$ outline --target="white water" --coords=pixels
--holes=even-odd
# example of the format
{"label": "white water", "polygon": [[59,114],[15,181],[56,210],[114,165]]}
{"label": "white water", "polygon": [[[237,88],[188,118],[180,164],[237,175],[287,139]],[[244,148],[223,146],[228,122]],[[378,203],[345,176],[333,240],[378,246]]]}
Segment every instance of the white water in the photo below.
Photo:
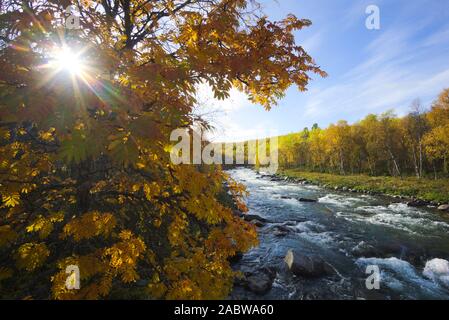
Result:
{"label": "white water", "polygon": [[[247,253],[236,267],[242,270],[252,270],[264,266],[273,266],[279,268],[287,251],[293,249],[306,253],[318,254],[331,264],[346,280],[342,281],[341,277],[330,277],[312,280],[292,277],[279,269],[273,289],[262,297],[270,299],[298,299],[312,292],[315,296],[334,299],[378,298],[389,299],[449,299],[449,266],[443,262],[449,260],[449,219],[428,208],[412,208],[403,203],[392,203],[393,199],[326,190],[320,187],[276,181],[270,181],[269,177],[263,177],[248,169],[237,169],[229,171],[233,178],[244,183],[251,195],[246,200],[251,214],[257,214],[273,222],[259,229],[260,246]],[[374,293],[366,291],[363,285],[367,276],[364,268],[370,264],[377,264],[381,270],[381,289]],[[378,256],[353,256],[353,250],[362,240],[366,245],[377,249],[366,253],[378,252]],[[284,236],[275,236],[273,232],[280,224],[290,231]],[[319,200],[315,203],[299,202],[299,197]],[[251,297],[250,293],[242,290],[241,295]]]}

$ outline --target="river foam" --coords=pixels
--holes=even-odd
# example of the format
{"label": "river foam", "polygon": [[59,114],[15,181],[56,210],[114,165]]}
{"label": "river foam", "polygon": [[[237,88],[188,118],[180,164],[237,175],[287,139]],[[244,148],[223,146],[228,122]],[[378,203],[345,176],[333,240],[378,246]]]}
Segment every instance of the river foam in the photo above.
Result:
{"label": "river foam", "polygon": [[428,297],[434,297],[447,298],[447,292],[438,284],[431,280],[427,279],[420,275],[412,265],[406,261],[393,257],[389,258],[360,258],[356,260],[356,264],[364,271],[365,268],[370,265],[378,266],[380,270],[380,286],[384,285],[395,291],[403,292],[406,291],[411,299],[415,298],[416,299]]}

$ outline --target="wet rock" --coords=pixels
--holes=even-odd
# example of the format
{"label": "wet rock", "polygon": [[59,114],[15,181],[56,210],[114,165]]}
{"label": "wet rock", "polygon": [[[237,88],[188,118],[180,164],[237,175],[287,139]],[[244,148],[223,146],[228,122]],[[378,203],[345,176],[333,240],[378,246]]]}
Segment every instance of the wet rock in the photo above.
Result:
{"label": "wet rock", "polygon": [[409,250],[405,247],[399,243],[395,242],[388,242],[386,243],[382,243],[377,246],[377,249],[380,251],[379,256],[386,257],[390,257],[394,256],[399,258]]}
{"label": "wet rock", "polygon": [[[290,232],[291,230],[288,226],[288,224],[284,224],[286,225],[279,225],[275,227],[276,230],[284,232]],[[289,224],[292,225],[294,224]]]}
{"label": "wet rock", "polygon": [[243,255],[244,254],[240,252],[236,252],[234,255],[234,256],[228,258],[228,261],[232,264],[236,263],[242,259]]}
{"label": "wet rock", "polygon": [[298,201],[303,202],[316,202],[319,200],[313,199],[303,198],[299,198]]}
{"label": "wet rock", "polygon": [[265,226],[265,223],[262,222],[256,219],[252,220],[249,222],[253,224],[257,227],[261,227]]}
{"label": "wet rock", "polygon": [[449,211],[449,204],[446,204],[438,206],[438,210],[441,211]]}
{"label": "wet rock", "polygon": [[270,222],[268,220],[258,215],[252,214],[243,214],[243,217],[245,221],[251,222],[253,220],[257,220],[264,223]]}
{"label": "wet rock", "polygon": [[292,229],[285,225],[275,225],[277,226],[273,226],[271,230],[272,230],[272,234],[277,237],[283,237],[287,235],[291,232],[292,232]]}
{"label": "wet rock", "polygon": [[408,202],[407,201],[407,206],[412,207],[422,207],[427,205],[428,204],[427,202],[422,200],[416,199],[417,200],[412,200]]}
{"label": "wet rock", "polygon": [[349,189],[349,188],[344,186],[344,187],[341,188],[342,191],[348,191]]}
{"label": "wet rock", "polygon": [[276,274],[272,271],[267,269],[262,269],[264,270],[259,270],[252,274],[246,277],[246,288],[254,293],[259,294],[257,295],[262,295],[266,293],[271,290],[274,279]]}
{"label": "wet rock", "polygon": [[284,199],[292,199],[292,197],[286,196],[282,196],[279,198]]}
{"label": "wet rock", "polygon": [[302,254],[293,250],[289,250],[285,256],[284,260],[289,270],[294,274],[298,276],[309,277],[319,277],[329,275],[334,272],[333,267],[331,266],[318,255],[312,255]]}
{"label": "wet rock", "polygon": [[283,237],[287,236],[289,232],[288,232],[281,230],[275,230],[273,233],[274,236],[279,237]]}

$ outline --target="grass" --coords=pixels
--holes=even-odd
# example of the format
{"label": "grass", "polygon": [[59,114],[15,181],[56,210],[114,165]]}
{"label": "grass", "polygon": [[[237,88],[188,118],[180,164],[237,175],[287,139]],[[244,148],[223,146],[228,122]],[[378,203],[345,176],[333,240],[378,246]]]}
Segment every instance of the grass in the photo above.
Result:
{"label": "grass", "polygon": [[306,179],[312,183],[322,185],[326,185],[331,188],[340,187],[338,188],[346,187],[355,190],[359,192],[366,191],[391,195],[395,195],[409,197],[413,197],[427,201],[438,203],[449,203],[449,179],[443,179],[433,180],[424,178],[420,179],[413,177],[406,177],[402,178],[385,176],[375,177],[364,175],[344,175],[346,176],[324,173],[306,172],[295,169],[284,169],[279,171],[280,175],[296,178]]}

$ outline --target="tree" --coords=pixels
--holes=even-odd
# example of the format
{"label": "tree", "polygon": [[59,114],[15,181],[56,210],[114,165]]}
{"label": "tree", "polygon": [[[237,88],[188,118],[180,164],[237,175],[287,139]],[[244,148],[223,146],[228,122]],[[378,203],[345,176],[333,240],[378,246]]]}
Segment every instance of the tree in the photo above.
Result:
{"label": "tree", "polygon": [[438,99],[434,102],[430,111],[425,115],[430,125],[431,129],[424,137],[426,153],[432,162],[435,178],[437,177],[436,161],[442,161],[443,172],[447,174],[448,168],[447,160],[449,156],[449,89],[445,89],[439,96]]}
{"label": "tree", "polygon": [[404,122],[402,126],[405,130],[404,135],[406,139],[406,142],[411,150],[416,177],[421,178],[423,174],[423,167],[424,155],[423,138],[428,129],[428,127],[423,108],[419,99],[418,100],[413,101],[411,107],[411,111],[403,120]]}
{"label": "tree", "polygon": [[[249,95],[251,100],[269,109],[291,84],[295,84],[301,91],[306,89],[310,72],[325,75],[303,48],[295,43],[293,33],[312,23],[292,16],[274,23],[252,9],[245,0],[177,0],[159,1],[129,0],[108,0],[104,1],[73,1],[80,20],[80,30],[65,29],[60,17],[70,1],[10,1],[3,5],[0,20],[0,154],[0,189],[2,200],[0,220],[1,297],[69,299],[111,297],[141,297],[178,299],[223,298],[229,293],[234,276],[228,258],[257,244],[255,228],[237,217],[218,200],[226,181],[239,209],[244,210],[244,189],[216,167],[174,166],[169,160],[170,132],[176,128],[190,128],[193,122],[192,109],[196,100],[196,86],[201,83],[209,84],[217,98],[227,98],[232,85]],[[71,50],[83,59],[85,67],[70,75],[53,67],[57,50]],[[66,269],[70,264],[79,266],[81,274],[81,290],[69,290],[65,287]],[[139,289],[136,285],[138,278],[146,284]]]}
{"label": "tree", "polygon": [[328,142],[329,151],[328,151],[335,166],[339,168],[339,173],[343,175],[345,174],[346,160],[350,152],[351,143],[350,132],[350,127],[346,121],[340,121],[335,125],[331,125],[326,129],[325,134],[325,138]]}

